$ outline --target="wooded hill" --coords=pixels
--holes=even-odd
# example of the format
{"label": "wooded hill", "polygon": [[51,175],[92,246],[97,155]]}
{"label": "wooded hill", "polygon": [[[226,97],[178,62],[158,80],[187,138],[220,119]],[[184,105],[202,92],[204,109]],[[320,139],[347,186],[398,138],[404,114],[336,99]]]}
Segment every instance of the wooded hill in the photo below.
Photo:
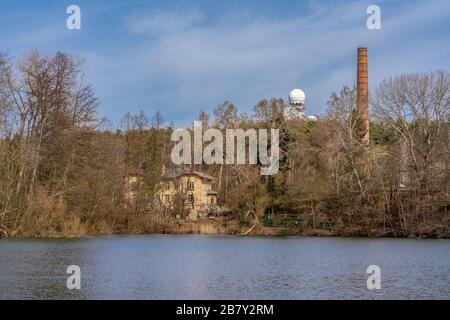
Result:
{"label": "wooded hill", "polygon": [[[233,103],[225,102],[214,109],[211,114],[203,112],[198,116],[205,128],[280,128],[280,172],[274,176],[261,176],[259,167],[254,165],[196,165],[195,169],[216,177],[215,190],[219,191],[219,204],[230,210],[226,217],[217,213],[216,220],[223,222],[225,232],[234,233],[254,225],[252,233],[262,233],[269,228],[282,228],[286,234],[302,234],[449,237],[449,204],[450,158],[449,145],[450,74],[444,70],[430,73],[394,76],[381,82],[370,96],[371,123],[370,127],[371,143],[368,147],[358,142],[358,120],[355,115],[356,93],[353,87],[344,86],[340,92],[331,94],[326,113],[315,122],[284,119],[285,102],[281,99],[261,100],[250,114],[240,113]],[[174,125],[165,123],[159,111],[149,118],[142,112],[135,115],[125,114],[118,129],[97,114],[98,103],[93,88],[86,83],[82,70],[82,61],[67,54],[46,55],[33,51],[19,60],[13,60],[4,55],[0,55],[0,233],[5,236],[72,236],[108,233],[175,232],[180,224],[173,216],[185,212],[161,211],[139,196],[130,207],[125,204],[125,177],[132,172],[146,172],[140,193],[153,194],[161,182],[161,166],[171,167],[170,154],[173,144],[170,138]]]}

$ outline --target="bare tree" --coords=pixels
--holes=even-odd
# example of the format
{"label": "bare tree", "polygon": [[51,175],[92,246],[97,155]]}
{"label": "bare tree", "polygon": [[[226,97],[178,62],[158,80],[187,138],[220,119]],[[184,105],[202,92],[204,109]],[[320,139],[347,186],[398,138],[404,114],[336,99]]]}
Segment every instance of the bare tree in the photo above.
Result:
{"label": "bare tree", "polygon": [[[75,142],[79,130],[92,130],[95,126],[97,101],[91,87],[85,84],[81,69],[82,61],[60,52],[53,55],[43,55],[36,51],[32,51],[15,64],[9,63],[2,59],[1,68],[1,81],[2,109],[7,110],[7,120],[12,129],[2,142],[3,146],[8,149],[5,171],[10,173],[6,175],[5,184],[7,201],[3,202],[4,211],[15,210],[16,214],[16,221],[22,221],[30,208],[27,204],[28,199],[32,199],[43,186],[54,194],[64,195],[65,190],[65,183],[74,159]],[[11,195],[11,185],[14,185],[14,194]]]}
{"label": "bare tree", "polygon": [[448,148],[438,148],[440,139],[448,139],[449,129],[448,125],[450,106],[450,76],[448,72],[438,71],[425,74],[411,74],[392,77],[381,82],[375,91],[375,96],[372,100],[373,115],[383,123],[395,130],[405,151],[401,156],[401,161],[407,163],[414,178],[412,182],[420,191],[423,196],[430,188],[430,174],[437,163],[446,157],[448,162]]}

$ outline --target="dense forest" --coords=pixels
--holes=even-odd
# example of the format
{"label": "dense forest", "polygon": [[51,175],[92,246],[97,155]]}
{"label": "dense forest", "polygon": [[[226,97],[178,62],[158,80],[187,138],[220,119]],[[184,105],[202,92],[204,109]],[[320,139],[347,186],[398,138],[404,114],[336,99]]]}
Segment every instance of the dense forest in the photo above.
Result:
{"label": "dense forest", "polygon": [[[198,221],[197,225],[209,224],[211,232],[259,234],[339,235],[413,237],[449,237],[450,133],[450,74],[444,70],[430,73],[395,75],[376,85],[370,95],[370,146],[362,145],[359,138],[359,122],[355,113],[356,91],[352,85],[330,95],[326,112],[316,121],[284,119],[285,100],[274,98],[257,102],[252,113],[241,113],[232,102],[226,101],[209,112],[203,112],[192,117],[202,121],[204,128],[280,128],[280,172],[273,176],[261,176],[258,165],[194,165],[196,169],[216,177],[214,188],[219,192],[219,210],[205,221]],[[206,231],[188,222],[173,217],[180,212],[164,211],[152,206],[140,195],[132,206],[125,203],[125,179],[131,172],[145,172],[140,188],[140,194],[152,194],[158,189],[162,178],[161,167],[171,167],[170,154],[173,144],[171,134],[176,126],[165,123],[160,111],[150,115],[142,113],[124,115],[118,128],[97,114],[98,101],[93,88],[86,83],[82,60],[63,53],[49,55],[34,51],[18,60],[0,54],[0,235],[18,237],[76,236],[94,234],[172,232],[199,232]]]}

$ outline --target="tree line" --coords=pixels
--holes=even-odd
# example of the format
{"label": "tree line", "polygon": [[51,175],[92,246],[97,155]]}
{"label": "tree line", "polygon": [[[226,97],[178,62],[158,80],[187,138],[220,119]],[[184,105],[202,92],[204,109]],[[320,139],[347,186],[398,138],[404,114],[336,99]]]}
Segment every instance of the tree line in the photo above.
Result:
{"label": "tree line", "polygon": [[[360,143],[355,88],[349,85],[330,95],[326,112],[316,121],[284,119],[285,100],[273,98],[259,101],[250,113],[240,112],[232,102],[227,101],[214,108],[211,113],[202,112],[197,116],[205,128],[280,129],[280,172],[273,176],[260,176],[260,167],[253,165],[192,165],[193,169],[201,170],[217,178],[214,187],[219,193],[219,205],[224,210],[216,212],[216,218],[229,227],[227,232],[233,233],[245,230],[260,234],[274,229],[293,234],[409,236],[448,237],[450,162],[449,142],[450,76],[446,71],[392,76],[378,84],[370,97],[370,147]],[[170,153],[173,146],[170,135],[176,126],[165,123],[160,111],[149,117],[143,112],[124,115],[117,129],[97,112],[98,101],[83,72],[83,60],[64,53],[48,54],[33,51],[18,60],[0,54],[0,233],[12,236],[62,236],[105,233],[172,232],[178,223],[173,216],[184,209],[164,210],[153,206],[149,196],[156,193],[162,180],[162,167],[171,168]],[[126,198],[126,176],[141,172],[136,200],[130,204]]]}

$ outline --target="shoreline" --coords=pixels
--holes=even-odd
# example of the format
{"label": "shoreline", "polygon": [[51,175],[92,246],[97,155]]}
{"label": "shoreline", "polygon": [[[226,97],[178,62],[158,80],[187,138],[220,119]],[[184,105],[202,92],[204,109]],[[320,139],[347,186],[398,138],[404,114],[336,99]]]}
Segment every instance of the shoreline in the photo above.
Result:
{"label": "shoreline", "polygon": [[53,239],[80,239],[94,237],[112,236],[153,235],[191,235],[195,234],[202,235],[224,235],[246,237],[304,237],[333,238],[337,237],[344,238],[370,238],[375,239],[379,238],[402,239],[450,239],[447,229],[439,230],[434,229],[421,232],[417,231],[406,234],[397,233],[375,229],[366,230],[362,228],[344,228],[333,232],[324,229],[281,227],[269,227],[259,226],[248,232],[249,228],[245,227],[228,226],[223,224],[200,221],[190,222],[179,223],[175,225],[163,226],[159,231],[149,232],[142,231],[130,232],[121,231],[105,232],[91,232],[72,234],[67,234],[57,233],[42,235],[11,235],[0,237],[0,241],[10,239],[28,239],[32,240]]}

